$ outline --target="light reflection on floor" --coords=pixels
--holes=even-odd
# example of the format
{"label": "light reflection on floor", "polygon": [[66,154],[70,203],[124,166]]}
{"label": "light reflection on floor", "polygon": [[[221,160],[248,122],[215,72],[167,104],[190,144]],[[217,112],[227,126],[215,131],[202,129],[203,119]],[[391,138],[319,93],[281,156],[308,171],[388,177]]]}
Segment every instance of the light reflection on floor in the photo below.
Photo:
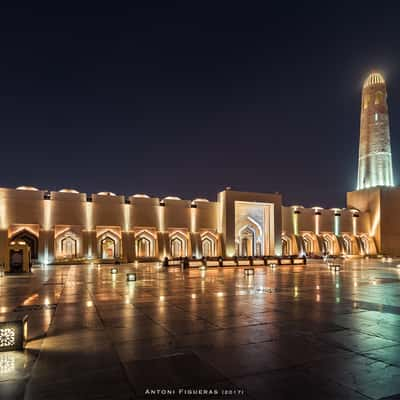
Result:
{"label": "light reflection on floor", "polygon": [[[47,267],[35,270],[30,278],[8,277],[0,279],[0,293],[3,299],[0,314],[9,316],[16,307],[23,306],[30,315],[30,342],[26,353],[8,352],[0,354],[0,395],[5,384],[24,385],[26,376],[31,376],[26,393],[26,399],[57,398],[79,398],[83,392],[89,397],[113,397],[117,388],[119,398],[128,398],[133,393],[137,395],[158,382],[161,386],[205,384],[225,388],[245,388],[250,398],[264,398],[267,391],[270,398],[298,398],[299,394],[307,396],[311,386],[315,388],[311,398],[344,398],[355,399],[388,397],[400,392],[400,269],[396,268],[398,260],[391,263],[369,260],[346,260],[340,271],[331,270],[322,262],[312,261],[306,266],[254,267],[255,275],[245,275],[244,268],[215,268],[182,270],[178,268],[160,269],[159,263],[119,265],[117,274],[111,274],[111,265]],[[127,272],[136,272],[137,281],[127,282]],[[202,371],[193,378],[193,370]]]}

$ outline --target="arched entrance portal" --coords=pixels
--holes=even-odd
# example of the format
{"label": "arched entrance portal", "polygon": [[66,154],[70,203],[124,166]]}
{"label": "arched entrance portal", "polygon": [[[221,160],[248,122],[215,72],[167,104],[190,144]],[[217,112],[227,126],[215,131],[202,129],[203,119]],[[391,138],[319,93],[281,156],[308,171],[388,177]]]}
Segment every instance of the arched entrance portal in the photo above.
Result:
{"label": "arched entrance portal", "polygon": [[239,255],[242,256],[252,256],[256,254],[256,238],[255,231],[249,226],[247,226],[239,232]]}
{"label": "arched entrance portal", "polygon": [[23,229],[15,234],[11,237],[10,241],[16,241],[14,242],[22,241],[26,243],[30,248],[31,252],[31,258],[35,260],[38,259],[38,238],[31,232],[25,229]]}
{"label": "arched entrance portal", "polygon": [[114,240],[110,237],[108,237],[108,236],[101,240],[102,259],[111,259],[115,258],[116,249],[116,245]]}

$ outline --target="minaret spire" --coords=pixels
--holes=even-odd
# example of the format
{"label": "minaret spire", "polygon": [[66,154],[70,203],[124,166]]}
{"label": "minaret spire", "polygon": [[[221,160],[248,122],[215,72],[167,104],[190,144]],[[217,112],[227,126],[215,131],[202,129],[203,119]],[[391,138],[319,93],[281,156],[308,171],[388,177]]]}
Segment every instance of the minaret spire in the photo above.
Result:
{"label": "minaret spire", "polygon": [[379,186],[394,186],[392,164],[388,107],[387,102],[387,94],[385,81],[381,73],[373,72],[367,78],[364,82],[362,93],[360,128],[360,137],[357,190]]}

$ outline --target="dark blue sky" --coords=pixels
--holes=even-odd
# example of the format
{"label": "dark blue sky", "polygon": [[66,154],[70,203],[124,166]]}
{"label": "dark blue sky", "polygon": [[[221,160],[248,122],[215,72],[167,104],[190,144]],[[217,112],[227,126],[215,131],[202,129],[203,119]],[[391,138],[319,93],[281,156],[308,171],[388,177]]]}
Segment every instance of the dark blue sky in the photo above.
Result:
{"label": "dark blue sky", "polygon": [[150,7],[114,6],[113,2],[86,8],[64,8],[64,3],[38,8],[2,9],[0,15],[0,129],[2,140],[0,152],[0,186],[13,187],[24,184],[52,190],[70,187],[86,192],[111,191],[121,194],[147,193],[154,196],[177,195],[184,198],[207,197],[215,200],[216,193],[228,185],[238,190],[283,192],[285,204],[321,205],[328,207],[345,205],[345,193],[356,186],[361,83],[371,69],[378,69],[385,75],[388,85],[395,178],[399,183],[400,105],[400,8],[388,3],[348,2],[342,6],[335,1],[292,5],[288,2],[215,2],[141,2]]}

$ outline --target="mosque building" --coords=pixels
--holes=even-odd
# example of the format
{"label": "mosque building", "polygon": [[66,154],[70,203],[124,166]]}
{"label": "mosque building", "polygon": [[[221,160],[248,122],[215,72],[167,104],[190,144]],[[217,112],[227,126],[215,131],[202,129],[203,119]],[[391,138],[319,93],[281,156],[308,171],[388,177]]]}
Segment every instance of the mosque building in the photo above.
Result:
{"label": "mosque building", "polygon": [[108,192],[88,195],[72,189],[63,189],[59,191],[47,191],[28,186],[21,186],[15,189],[0,188],[0,262],[4,262],[9,244],[23,241],[29,245],[33,259],[42,264],[61,262],[85,262],[89,260],[114,261],[154,260],[169,257],[194,257],[288,255],[320,256],[324,254],[357,256],[382,254],[400,255],[400,188],[394,186],[392,165],[386,85],[381,73],[371,73],[365,81],[362,92],[357,190],[347,194],[347,208],[325,209],[319,206],[305,208],[300,205],[284,206],[281,194],[242,192],[227,189],[219,193],[216,202],[205,199],[184,200],[171,196],[162,199],[140,194],[124,196]]}

